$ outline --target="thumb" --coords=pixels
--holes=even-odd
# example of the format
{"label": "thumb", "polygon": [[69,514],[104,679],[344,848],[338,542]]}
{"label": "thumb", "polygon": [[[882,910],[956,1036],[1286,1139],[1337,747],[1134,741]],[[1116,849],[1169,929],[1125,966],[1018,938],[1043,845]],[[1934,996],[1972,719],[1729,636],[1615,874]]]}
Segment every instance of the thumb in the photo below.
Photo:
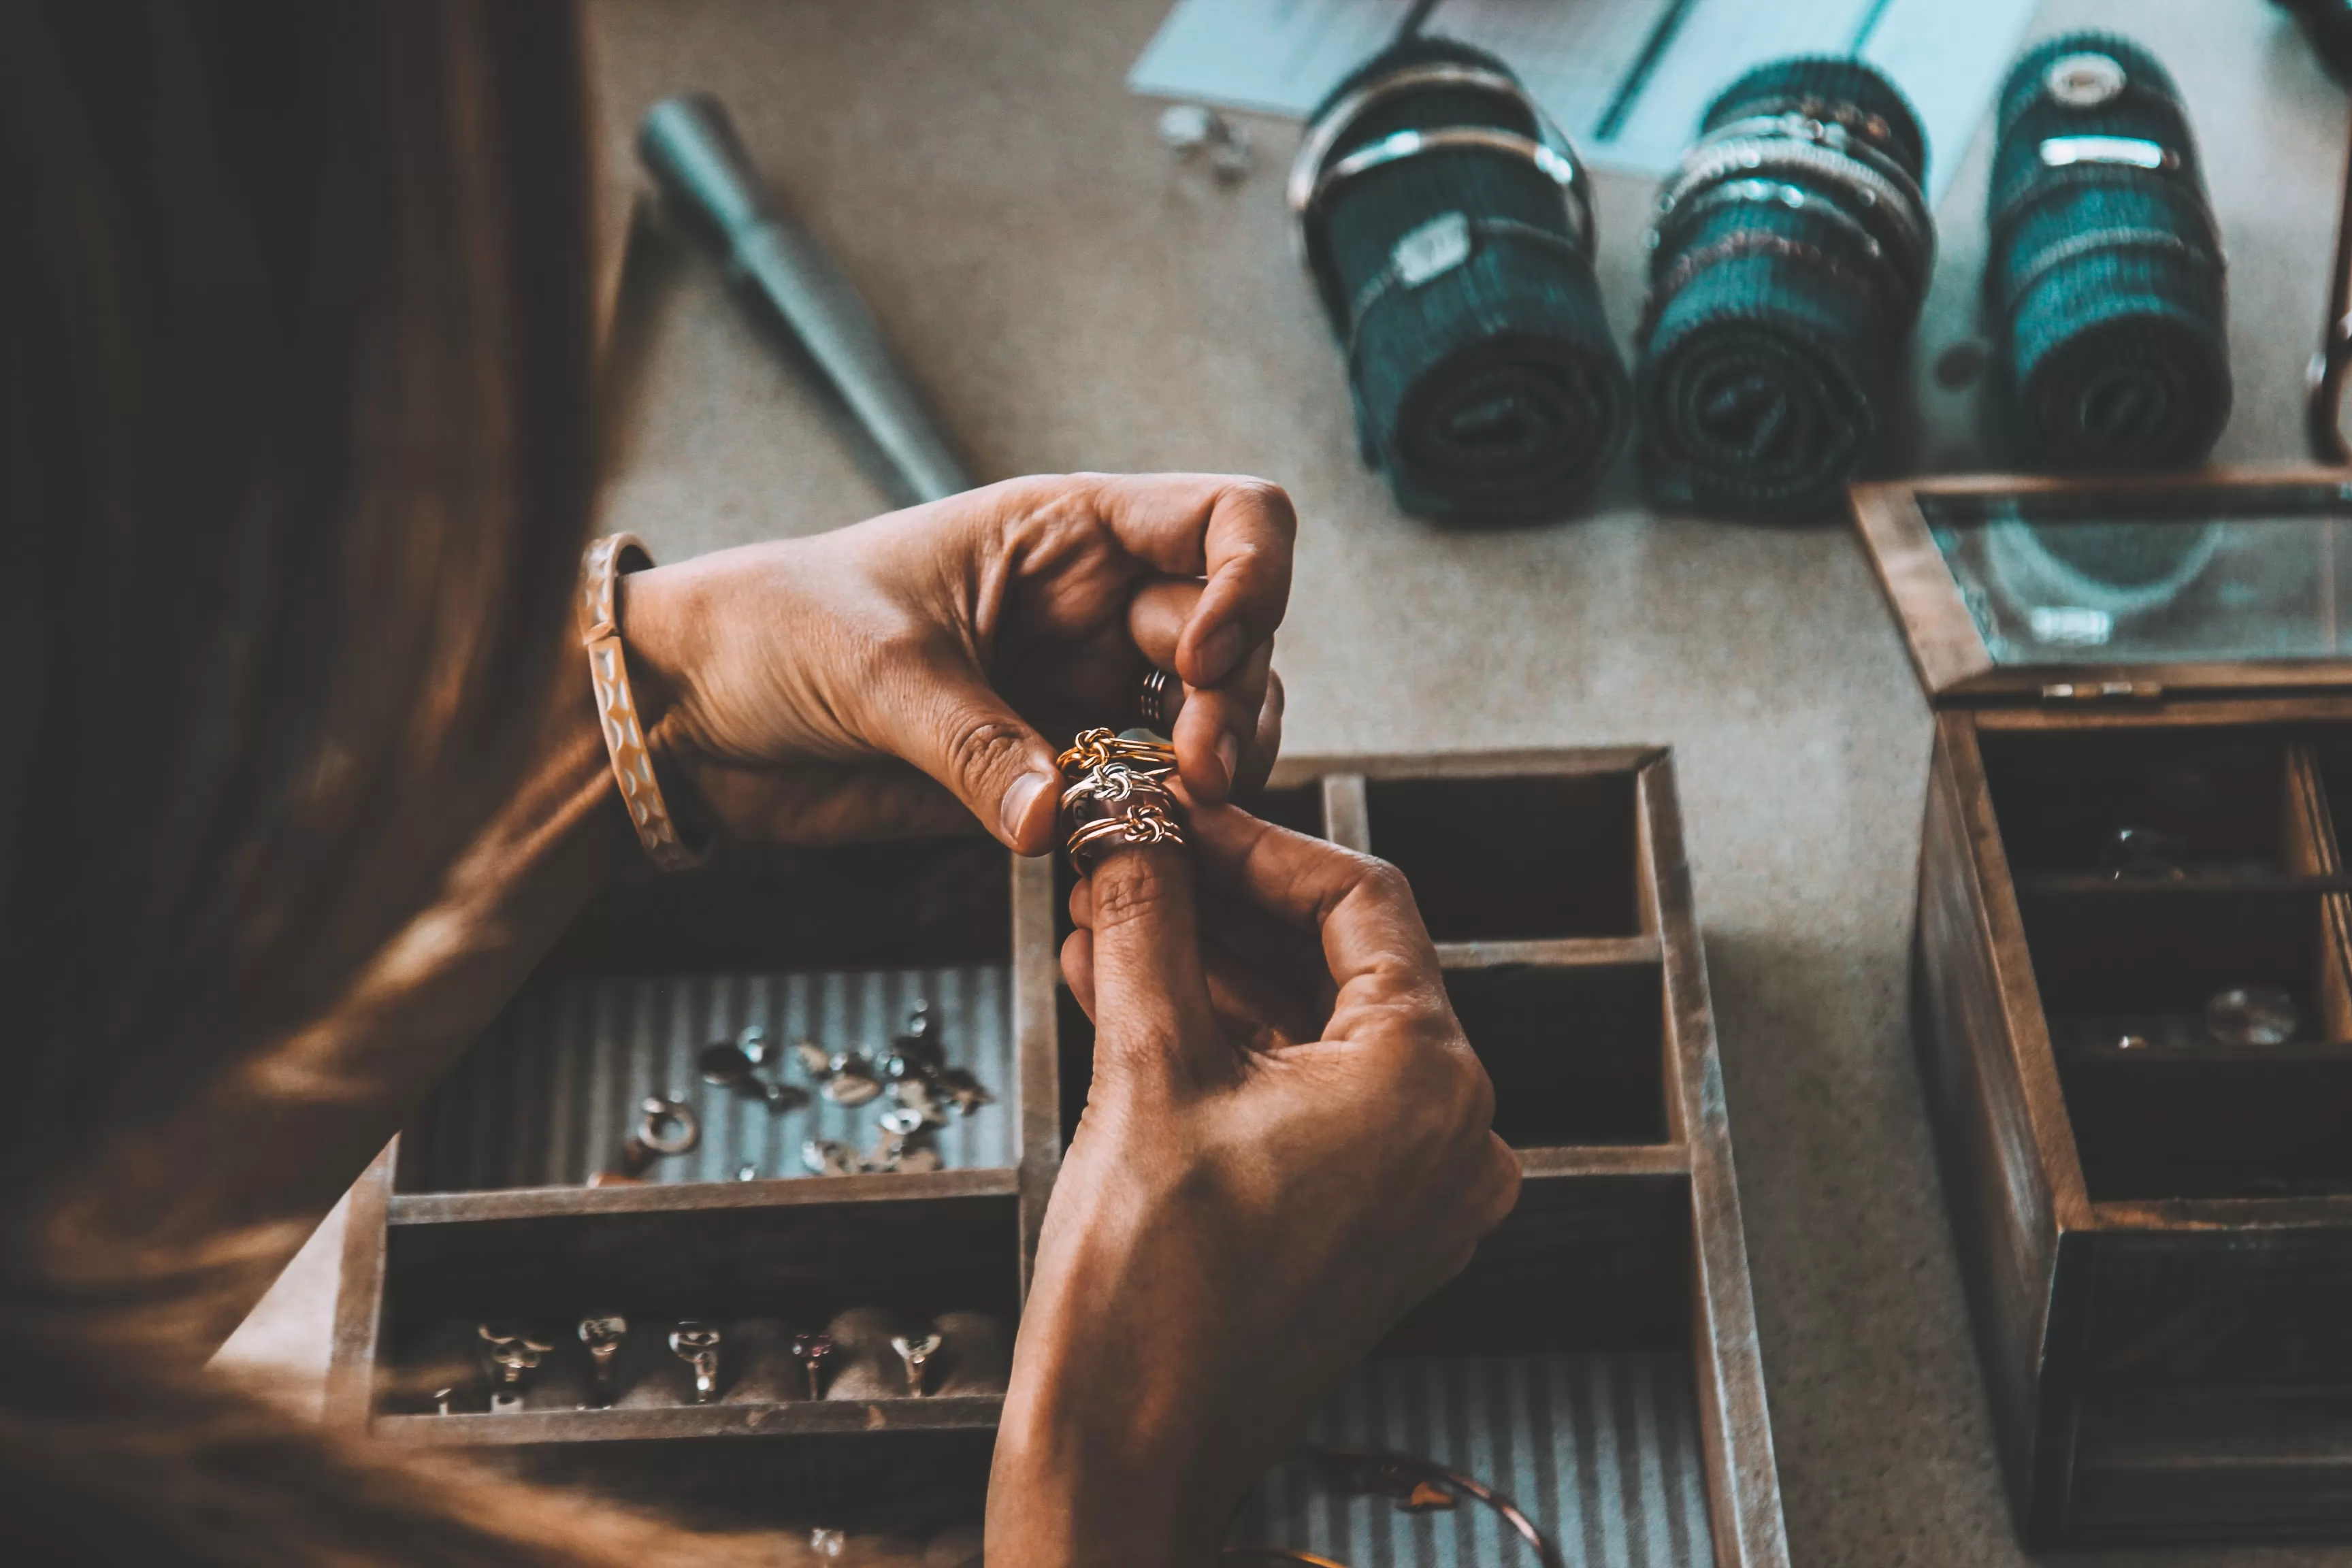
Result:
{"label": "thumb", "polygon": [[923,679],[925,700],[916,716],[912,734],[900,737],[900,754],[952,791],[979,821],[1012,849],[1025,856],[1043,854],[1054,845],[1060,782],[1055,750],[1012,710],[978,671],[965,665],[948,672],[928,671]]}
{"label": "thumb", "polygon": [[1088,879],[1097,1083],[1166,1081],[1171,1072],[1194,1083],[1212,1081],[1233,1065],[1230,1052],[1214,1021],[1198,935],[1191,851],[1179,845],[1118,847],[1101,853]]}

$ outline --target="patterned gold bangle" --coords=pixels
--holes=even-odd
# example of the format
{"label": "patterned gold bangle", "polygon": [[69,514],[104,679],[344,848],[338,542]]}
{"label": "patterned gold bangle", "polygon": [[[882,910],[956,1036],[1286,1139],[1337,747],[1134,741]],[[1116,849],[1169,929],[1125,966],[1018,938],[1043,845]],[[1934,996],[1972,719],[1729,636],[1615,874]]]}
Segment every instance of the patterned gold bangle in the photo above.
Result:
{"label": "patterned gold bangle", "polygon": [[583,645],[587,653],[598,716],[621,796],[641,844],[656,867],[667,871],[690,868],[704,862],[709,845],[689,845],[679,832],[663,797],[631,689],[617,618],[617,580],[622,572],[652,566],[651,556],[637,535],[621,532],[593,542],[584,556],[580,612]]}

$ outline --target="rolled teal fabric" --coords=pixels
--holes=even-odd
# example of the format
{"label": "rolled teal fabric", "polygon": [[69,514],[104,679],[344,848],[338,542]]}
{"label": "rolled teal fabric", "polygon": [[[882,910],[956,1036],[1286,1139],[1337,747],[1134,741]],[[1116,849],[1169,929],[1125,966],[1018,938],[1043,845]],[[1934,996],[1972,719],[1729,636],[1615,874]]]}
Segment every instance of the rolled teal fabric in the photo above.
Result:
{"label": "rolled teal fabric", "polygon": [[2152,469],[2199,465],[2217,442],[2231,409],[2223,254],[2185,109],[2170,75],[2142,47],[2109,34],[2075,33],[2045,41],[2019,60],[2002,91],[1989,215],[1988,304],[1997,327],[2013,435],[2023,462],[2063,471]]}
{"label": "rolled teal fabric", "polygon": [[[1362,456],[1385,472],[1402,510],[1444,524],[1480,525],[1557,518],[1583,504],[1621,448],[1628,426],[1629,381],[1602,310],[1587,239],[1567,217],[1560,186],[1526,158],[1486,148],[1454,148],[1399,159],[1342,181],[1305,221],[1325,310],[1344,350]],[[1374,102],[1349,121],[1319,162],[1323,169],[1401,132],[1483,126],[1541,142],[1545,132],[1525,103],[1498,91],[1439,86],[1415,89]],[[1383,53],[1339,85],[1310,121],[1310,133],[1362,87],[1415,66],[1454,64],[1509,76],[1496,58],[1448,40],[1417,39]]]}
{"label": "rolled teal fabric", "polygon": [[1655,498],[1664,504],[1757,518],[1801,515],[1834,506],[1848,481],[1875,461],[1909,331],[1916,320],[1934,256],[1933,223],[1919,188],[1926,166],[1924,138],[1902,94],[1874,69],[1850,59],[1792,58],[1757,67],[1723,93],[1703,117],[1699,139],[1663,192],[1652,238],[1651,293],[1638,340],[1637,395],[1644,469]]}

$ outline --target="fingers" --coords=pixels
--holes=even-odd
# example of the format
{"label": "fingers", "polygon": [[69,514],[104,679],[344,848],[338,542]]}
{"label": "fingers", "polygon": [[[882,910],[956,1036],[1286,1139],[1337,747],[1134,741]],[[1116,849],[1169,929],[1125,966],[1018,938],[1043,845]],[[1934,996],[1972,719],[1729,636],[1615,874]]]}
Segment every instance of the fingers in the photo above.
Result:
{"label": "fingers", "polygon": [[930,684],[917,695],[911,732],[894,749],[955,794],[972,816],[1011,848],[1024,855],[1043,854],[1054,846],[1060,782],[1055,750],[1006,704],[979,671],[956,658],[932,660]]}
{"label": "fingers", "polygon": [[1214,1024],[1197,934],[1191,857],[1182,847],[1146,846],[1108,849],[1097,860],[1091,874],[1090,978],[1097,1030],[1097,1084],[1185,1082],[1198,1087],[1231,1077],[1233,1054]]}
{"label": "fingers", "polygon": [[[1202,956],[1212,1016],[1223,1040],[1251,1051],[1273,1051],[1320,1038],[1322,1017],[1299,992],[1227,948],[1204,942]],[[1081,927],[1065,940],[1060,959],[1064,979],[1089,1020],[1097,1020],[1095,993],[1093,932]]]}
{"label": "fingers", "polygon": [[[1187,786],[1199,799],[1223,800],[1270,770],[1279,739],[1280,697],[1271,669],[1272,638],[1253,647],[1227,677],[1206,688],[1184,684],[1172,724],[1168,727]],[[1161,580],[1143,586],[1129,604],[1129,628],[1136,646],[1151,664],[1174,670],[1182,635],[1198,619],[1198,607],[1208,591],[1200,582]],[[1269,701],[1273,704],[1271,726],[1267,723]]]}
{"label": "fingers", "polygon": [[1289,920],[1314,923],[1321,930],[1324,958],[1342,994],[1356,982],[1377,982],[1384,992],[1420,991],[1444,998],[1436,955],[1404,877],[1387,863],[1262,822],[1234,807],[1202,805],[1191,814],[1188,831],[1203,883]]}
{"label": "fingers", "polygon": [[1297,524],[1290,500],[1278,487],[1259,479],[1227,476],[1161,475],[1109,478],[1102,481],[1096,506],[1128,551],[1170,576],[1206,578],[1203,589],[1178,639],[1172,668],[1195,689],[1214,686],[1240,667],[1251,650],[1271,639],[1286,608]]}

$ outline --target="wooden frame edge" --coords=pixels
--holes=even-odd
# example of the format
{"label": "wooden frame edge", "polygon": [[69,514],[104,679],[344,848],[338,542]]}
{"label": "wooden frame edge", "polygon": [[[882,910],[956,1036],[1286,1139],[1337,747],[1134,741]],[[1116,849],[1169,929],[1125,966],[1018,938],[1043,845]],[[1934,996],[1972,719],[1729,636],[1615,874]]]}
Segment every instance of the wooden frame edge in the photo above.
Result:
{"label": "wooden frame edge", "polygon": [[364,1431],[372,1419],[388,1262],[390,1204],[398,1163],[399,1138],[394,1137],[350,1189],[321,1419],[330,1429]]}
{"label": "wooden frame edge", "polygon": [[1683,837],[1671,754],[1661,750],[1638,773],[1637,802],[1651,860],[1659,933],[1663,943],[1674,1132],[1687,1153],[1691,1207],[1695,1305],[1692,1352],[1706,1468],[1716,1568],[1787,1568],[1790,1557],[1716,1030]]}

